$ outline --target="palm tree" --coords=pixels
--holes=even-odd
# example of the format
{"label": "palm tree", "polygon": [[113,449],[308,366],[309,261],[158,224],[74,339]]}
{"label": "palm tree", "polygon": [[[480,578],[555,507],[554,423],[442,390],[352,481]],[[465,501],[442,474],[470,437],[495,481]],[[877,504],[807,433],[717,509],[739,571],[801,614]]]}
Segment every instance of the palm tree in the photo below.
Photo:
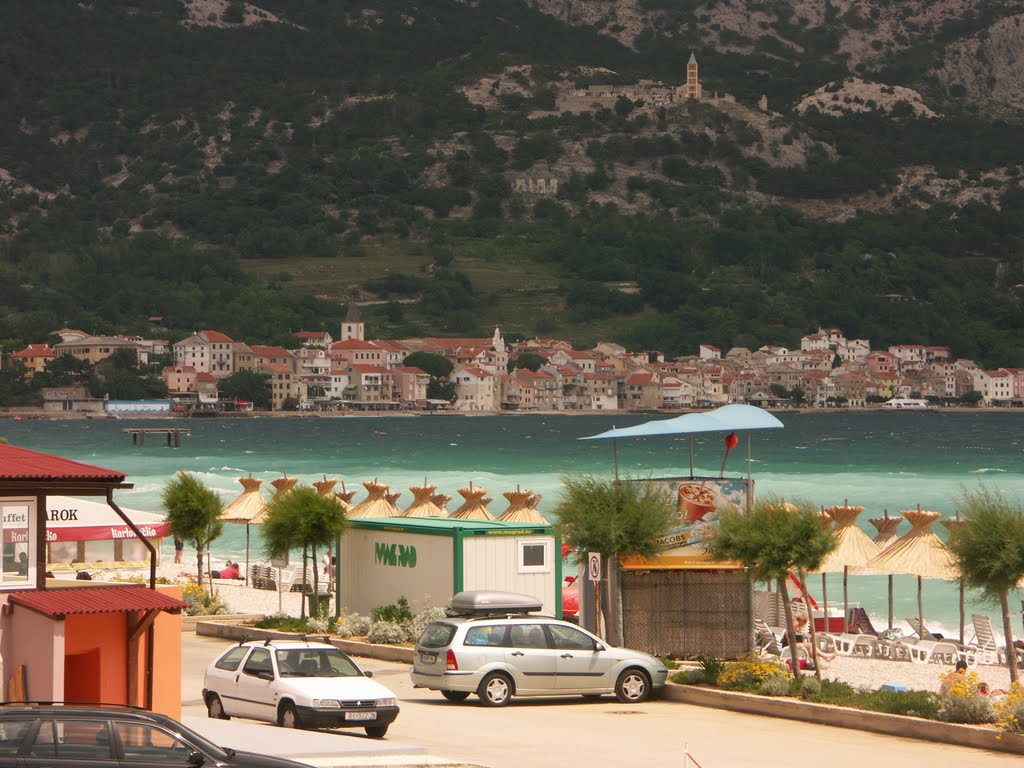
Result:
{"label": "palm tree", "polygon": [[[317,546],[329,546],[338,539],[350,523],[339,500],[333,495],[322,495],[314,488],[300,485],[289,493],[275,496],[268,505],[262,528],[266,552],[271,558],[285,555],[292,549],[311,548],[313,563],[314,594],[319,594],[318,570],[315,565]],[[304,617],[305,609],[304,604],[300,612]]]}
{"label": "palm tree", "polygon": [[[817,570],[827,555],[836,548],[838,542],[832,531],[822,528],[815,506],[809,502],[801,500],[787,502],[771,496],[752,504],[748,509],[726,508],[721,511],[718,532],[706,544],[712,557],[720,561],[737,561],[747,567],[758,580],[775,580],[783,597],[787,626],[792,634],[793,619],[787,586],[788,575],[792,571],[808,572]],[[799,676],[796,642],[790,644],[794,675]],[[812,652],[816,657],[816,651],[812,642]]]}
{"label": "palm tree", "polygon": [[[600,553],[608,564],[605,570],[607,578],[622,555],[652,556],[659,551],[658,538],[665,536],[678,521],[678,513],[674,501],[661,486],[646,482],[622,481],[583,475],[563,478],[563,494],[553,513],[559,518],[555,527],[562,540],[578,552]],[[600,604],[600,582],[596,586]]]}
{"label": "palm tree", "polygon": [[1019,503],[1011,503],[998,491],[982,486],[974,491],[963,486],[954,506],[962,522],[951,528],[946,546],[968,586],[981,590],[985,596],[999,603],[1001,610],[1011,683],[1018,681],[1019,676],[1008,603],[1008,594],[1024,577],[1024,510]]}
{"label": "palm tree", "polygon": [[[194,542],[197,554],[197,578],[202,584],[204,555],[212,542],[221,535],[223,524],[219,517],[222,507],[219,495],[192,475],[185,472],[180,472],[177,476],[166,483],[162,492],[162,500],[173,535],[180,539]],[[212,577],[210,577],[210,588],[212,591]]]}

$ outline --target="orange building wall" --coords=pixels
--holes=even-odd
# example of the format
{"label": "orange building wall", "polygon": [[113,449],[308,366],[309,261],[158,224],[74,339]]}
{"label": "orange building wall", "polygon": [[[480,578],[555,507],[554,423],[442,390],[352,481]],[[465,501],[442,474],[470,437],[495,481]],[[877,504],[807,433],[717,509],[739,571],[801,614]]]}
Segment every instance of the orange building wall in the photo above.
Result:
{"label": "orange building wall", "polygon": [[[65,620],[65,657],[69,658],[90,653],[90,660],[99,664],[99,688],[95,701],[114,704],[127,704],[126,660],[127,656],[127,613],[70,614]],[[70,682],[65,680],[65,690]]]}
{"label": "orange building wall", "polygon": [[[148,633],[143,632],[138,644],[138,701],[128,702],[128,651],[129,613],[70,614],[65,620],[65,659],[78,655],[77,663],[99,663],[99,702],[145,705],[145,671],[147,660]],[[154,623],[154,669],[153,710],[179,719],[181,714],[181,615],[161,612]],[[180,599],[181,589],[177,586],[158,586],[158,591]],[[75,682],[65,680],[65,689],[75,691]]]}

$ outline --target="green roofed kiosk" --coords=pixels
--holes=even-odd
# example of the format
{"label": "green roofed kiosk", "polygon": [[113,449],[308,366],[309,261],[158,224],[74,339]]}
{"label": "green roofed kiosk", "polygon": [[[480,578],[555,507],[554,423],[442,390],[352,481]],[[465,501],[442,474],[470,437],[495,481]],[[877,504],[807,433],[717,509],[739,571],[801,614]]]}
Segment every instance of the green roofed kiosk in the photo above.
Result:
{"label": "green roofed kiosk", "polygon": [[561,597],[562,567],[560,541],[550,525],[521,524],[487,520],[436,518],[393,517],[380,519],[355,518],[342,538],[337,579],[339,605],[361,614],[369,614],[373,607],[395,603],[400,596],[407,598],[414,612],[429,607],[445,607],[455,594],[469,590],[490,590],[528,595],[541,601],[544,614],[561,617],[562,613]]}

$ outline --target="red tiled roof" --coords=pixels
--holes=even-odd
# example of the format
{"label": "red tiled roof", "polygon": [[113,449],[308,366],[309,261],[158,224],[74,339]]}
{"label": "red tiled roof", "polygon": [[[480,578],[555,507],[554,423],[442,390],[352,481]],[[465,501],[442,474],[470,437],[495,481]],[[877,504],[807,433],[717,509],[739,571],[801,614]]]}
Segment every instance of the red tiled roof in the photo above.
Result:
{"label": "red tiled roof", "polygon": [[251,349],[254,354],[260,357],[274,357],[293,358],[294,354],[280,346],[266,345],[251,345]]}
{"label": "red tiled roof", "polygon": [[18,358],[51,357],[55,356],[53,349],[47,344],[29,344],[25,349],[12,353],[11,357]]}
{"label": "red tiled roof", "polygon": [[71,587],[10,593],[9,602],[51,617],[63,617],[69,615],[158,609],[178,614],[187,604],[158,591],[137,585],[120,586]]}
{"label": "red tiled roof", "polygon": [[231,338],[220,332],[206,329],[202,333],[210,343],[223,343],[234,342]]}
{"label": "red tiled roof", "polygon": [[299,331],[293,335],[300,339],[309,339],[324,338],[328,335],[326,331]]}
{"label": "red tiled roof", "polygon": [[116,483],[123,482],[126,477],[124,473],[55,456],[9,445],[0,445],[0,480],[38,481],[49,480],[83,480]]}

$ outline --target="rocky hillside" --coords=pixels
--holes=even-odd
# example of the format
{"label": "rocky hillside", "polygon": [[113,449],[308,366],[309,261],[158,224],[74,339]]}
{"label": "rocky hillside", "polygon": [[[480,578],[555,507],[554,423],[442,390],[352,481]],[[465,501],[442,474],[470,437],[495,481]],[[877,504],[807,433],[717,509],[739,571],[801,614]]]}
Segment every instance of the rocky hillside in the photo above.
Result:
{"label": "rocky hillside", "polygon": [[27,8],[1,27],[0,128],[0,335],[7,347],[38,340],[39,329],[76,325],[92,330],[146,329],[146,318],[160,315],[171,338],[205,324],[258,341],[287,341],[288,327],[332,328],[348,302],[363,302],[378,332],[477,334],[498,323],[513,335],[566,335],[582,343],[602,338],[679,354],[707,341],[723,347],[791,342],[816,325],[842,326],[849,336],[952,344],[958,353],[989,362],[1024,364],[1022,165],[1021,0],[694,2],[690,0],[493,0],[489,2],[365,0],[326,4],[315,0],[104,0],[86,4],[67,1]]}

